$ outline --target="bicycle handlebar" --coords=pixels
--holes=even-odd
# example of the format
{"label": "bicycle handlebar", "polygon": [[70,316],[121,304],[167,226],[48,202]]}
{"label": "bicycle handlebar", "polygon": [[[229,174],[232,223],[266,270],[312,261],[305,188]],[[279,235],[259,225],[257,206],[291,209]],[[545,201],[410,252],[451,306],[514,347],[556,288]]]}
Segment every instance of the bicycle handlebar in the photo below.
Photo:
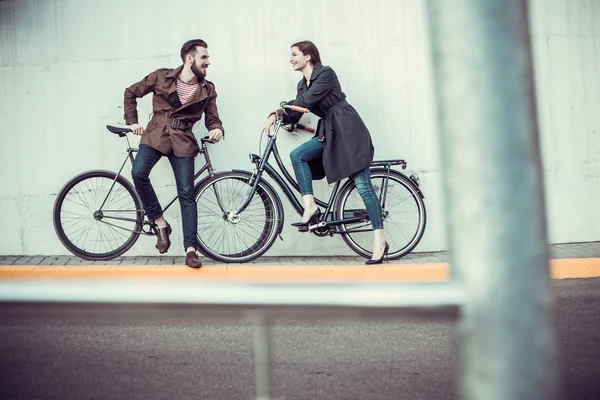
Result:
{"label": "bicycle handlebar", "polygon": [[311,111],[307,108],[294,105],[284,104],[280,107],[287,109],[291,109],[291,110],[303,113],[308,113]]}
{"label": "bicycle handlebar", "polygon": [[215,144],[216,142],[209,139],[209,136],[204,136],[206,137],[201,138],[201,143],[204,143]]}
{"label": "bicycle handlebar", "polygon": [[[280,104],[280,110],[289,109],[298,112],[304,113],[308,113],[311,111],[307,108],[290,104],[283,100]],[[298,129],[304,130],[311,133],[315,133],[315,129],[301,124],[291,124],[291,129],[283,127],[290,132]],[[279,118],[281,118],[281,113],[278,112]]]}

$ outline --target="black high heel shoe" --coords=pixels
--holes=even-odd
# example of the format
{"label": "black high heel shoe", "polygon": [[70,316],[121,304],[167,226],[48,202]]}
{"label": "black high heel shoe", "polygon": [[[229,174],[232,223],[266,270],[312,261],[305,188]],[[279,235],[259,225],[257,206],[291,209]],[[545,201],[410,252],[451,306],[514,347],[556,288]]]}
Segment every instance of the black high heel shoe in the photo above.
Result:
{"label": "black high heel shoe", "polygon": [[389,246],[387,242],[385,242],[385,244],[384,251],[380,259],[374,260],[368,260],[364,263],[367,265],[381,264],[383,261],[385,257],[385,262],[389,262],[388,255],[389,250]]}
{"label": "black high heel shoe", "polygon": [[292,223],[291,225],[295,227],[302,228],[307,228],[311,225],[318,223],[321,213],[321,211],[318,207],[313,214],[311,216],[307,222],[300,222]]}

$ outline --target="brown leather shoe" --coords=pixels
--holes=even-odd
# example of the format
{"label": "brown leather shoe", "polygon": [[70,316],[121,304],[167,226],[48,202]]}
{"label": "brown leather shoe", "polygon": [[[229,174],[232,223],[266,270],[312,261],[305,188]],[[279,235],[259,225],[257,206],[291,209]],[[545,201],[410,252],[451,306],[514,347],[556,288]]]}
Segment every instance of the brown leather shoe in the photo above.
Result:
{"label": "brown leather shoe", "polygon": [[157,243],[155,247],[158,249],[160,254],[166,253],[170,247],[171,243],[169,236],[172,232],[171,226],[167,223],[166,228],[157,228],[156,232],[157,234]]}
{"label": "brown leather shoe", "polygon": [[197,253],[194,251],[189,251],[191,252],[187,252],[186,259],[186,265],[191,268],[199,268],[203,265],[202,264],[199,259]]}

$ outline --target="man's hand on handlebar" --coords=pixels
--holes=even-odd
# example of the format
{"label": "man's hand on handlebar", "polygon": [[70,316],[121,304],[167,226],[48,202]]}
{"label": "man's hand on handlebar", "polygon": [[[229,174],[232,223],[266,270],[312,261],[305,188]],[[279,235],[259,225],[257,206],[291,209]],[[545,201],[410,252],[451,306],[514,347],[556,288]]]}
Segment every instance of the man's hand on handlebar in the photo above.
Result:
{"label": "man's hand on handlebar", "polygon": [[220,141],[223,137],[223,132],[221,129],[217,128],[210,131],[209,130],[208,136],[209,140],[215,143]]}
{"label": "man's hand on handlebar", "polygon": [[142,125],[137,123],[133,123],[135,124],[131,124],[130,127],[135,135],[142,135],[144,131],[144,129]]}

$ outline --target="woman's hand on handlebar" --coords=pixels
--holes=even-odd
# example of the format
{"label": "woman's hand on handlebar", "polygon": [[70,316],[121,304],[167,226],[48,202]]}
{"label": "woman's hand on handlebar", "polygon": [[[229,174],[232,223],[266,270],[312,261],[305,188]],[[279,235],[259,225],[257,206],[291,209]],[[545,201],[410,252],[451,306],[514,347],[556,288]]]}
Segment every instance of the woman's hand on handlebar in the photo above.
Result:
{"label": "woman's hand on handlebar", "polygon": [[264,129],[265,135],[269,136],[270,134],[271,127],[275,124],[276,118],[276,117],[275,113],[271,113],[267,119],[265,124],[265,128]]}
{"label": "woman's hand on handlebar", "polygon": [[304,107],[293,105],[287,105],[283,107],[286,108],[287,108],[297,112],[304,113],[309,113],[310,111],[309,109]]}
{"label": "woman's hand on handlebar", "polygon": [[133,123],[135,124],[131,124],[130,127],[135,135],[142,135],[144,131],[144,129],[142,125],[137,123]]}
{"label": "woman's hand on handlebar", "polygon": [[304,113],[308,113],[311,111],[307,108],[295,105],[290,102],[282,101],[280,104],[280,110],[289,109],[296,112]]}
{"label": "woman's hand on handlebar", "polygon": [[275,124],[277,116],[285,113],[285,109],[290,109],[297,112],[306,113],[310,112],[310,110],[306,108],[289,104],[285,102],[280,103],[280,108],[270,114],[266,121],[264,131],[267,136],[271,135],[270,134],[271,127]]}

